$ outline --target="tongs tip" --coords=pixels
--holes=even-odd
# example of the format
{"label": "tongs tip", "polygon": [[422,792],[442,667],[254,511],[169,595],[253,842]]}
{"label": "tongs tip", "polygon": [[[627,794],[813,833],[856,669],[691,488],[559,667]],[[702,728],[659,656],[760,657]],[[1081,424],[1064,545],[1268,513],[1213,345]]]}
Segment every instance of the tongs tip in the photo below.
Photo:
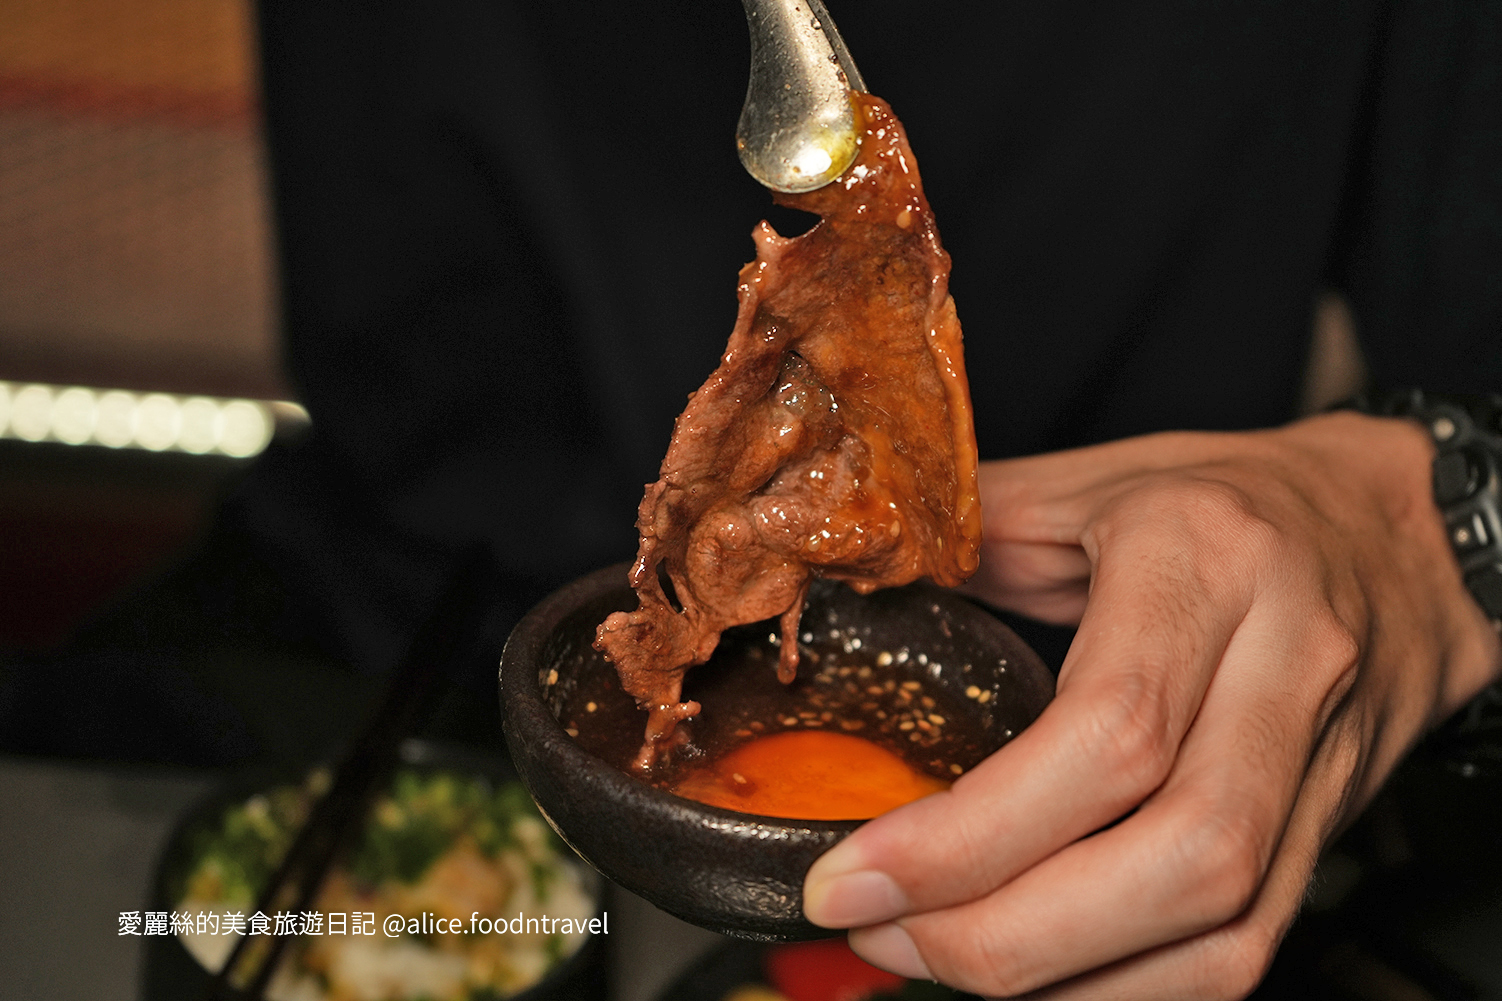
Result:
{"label": "tongs tip", "polygon": [[815,190],[837,179],[854,161],[859,150],[860,122],[850,91],[865,91],[865,84],[834,24],[820,0],[744,0],[751,37],[751,69],[745,104],[737,128],[737,149],[743,165],[754,178],[773,191],[795,193]]}

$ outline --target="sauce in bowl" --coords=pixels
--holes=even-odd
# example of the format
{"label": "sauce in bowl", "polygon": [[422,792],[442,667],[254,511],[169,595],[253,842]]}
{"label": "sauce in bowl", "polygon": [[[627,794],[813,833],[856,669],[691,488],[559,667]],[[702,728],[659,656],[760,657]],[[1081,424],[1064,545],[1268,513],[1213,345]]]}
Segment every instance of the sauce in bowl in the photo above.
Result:
{"label": "sauce in bowl", "polygon": [[[1012,734],[997,734],[986,725],[995,684],[970,684],[971,662],[943,664],[910,647],[876,644],[869,630],[828,615],[805,623],[797,678],[785,686],[769,668],[779,660],[778,635],[765,624],[729,630],[712,659],[689,675],[685,694],[705,706],[701,716],[680,725],[677,744],[644,774],[631,768],[645,714],[622,689],[613,669],[596,655],[556,692],[555,712],[571,736],[593,754],[644,781],[686,799],[739,812],[793,820],[862,820],[943,789]],[[941,672],[952,672],[959,683],[940,684]]]}
{"label": "sauce in bowl", "polygon": [[919,771],[894,752],[863,738],[821,730],[803,730],[778,733],[752,740],[707,763],[687,770],[670,789],[674,794],[710,805],[747,813],[790,819],[823,820],[867,819],[948,787],[950,783]]}

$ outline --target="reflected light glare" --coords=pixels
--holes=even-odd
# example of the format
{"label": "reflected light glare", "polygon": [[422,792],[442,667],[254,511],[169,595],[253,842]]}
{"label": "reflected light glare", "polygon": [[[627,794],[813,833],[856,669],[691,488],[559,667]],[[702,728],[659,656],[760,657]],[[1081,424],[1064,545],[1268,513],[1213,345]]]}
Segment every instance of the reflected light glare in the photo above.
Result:
{"label": "reflected light glare", "polygon": [[137,406],[135,395],[121,390],[112,390],[101,394],[97,403],[94,439],[97,443],[113,448],[119,448],[129,445],[135,438]]}
{"label": "reflected light glare", "polygon": [[829,152],[817,146],[810,145],[803,148],[795,155],[792,161],[792,166],[794,170],[812,177],[820,176],[829,171],[833,164],[833,160]]}
{"label": "reflected light glare", "polygon": [[71,387],[58,394],[54,403],[51,420],[52,435],[63,443],[78,445],[86,443],[93,434],[97,416],[96,396],[92,391],[79,387]]}
{"label": "reflected light glare", "polygon": [[195,454],[203,454],[213,450],[220,440],[223,422],[219,405],[207,397],[193,397],[184,401],[181,406],[181,426],[177,439],[177,446],[183,451]]}
{"label": "reflected light glare", "polygon": [[16,436],[29,441],[40,441],[46,438],[51,427],[53,403],[53,392],[50,387],[39,384],[30,384],[21,389],[12,399],[10,426]]}
{"label": "reflected light glare", "polygon": [[307,410],[291,401],[216,398],[200,395],[185,397],[163,392],[142,394],[125,390],[0,381],[0,438],[20,438],[26,441],[184,452],[195,455],[215,454],[240,459],[253,457],[265,449],[280,427],[309,424]]}
{"label": "reflected light glare", "polygon": [[173,397],[158,392],[142,397],[138,407],[135,440],[138,445],[151,451],[163,451],[173,446],[177,441],[181,427],[181,413],[179,405]]}
{"label": "reflected light glare", "polygon": [[222,429],[219,439],[219,448],[224,454],[234,457],[247,457],[257,454],[264,449],[271,439],[273,426],[265,408],[249,401],[235,400],[226,404],[222,411]]}

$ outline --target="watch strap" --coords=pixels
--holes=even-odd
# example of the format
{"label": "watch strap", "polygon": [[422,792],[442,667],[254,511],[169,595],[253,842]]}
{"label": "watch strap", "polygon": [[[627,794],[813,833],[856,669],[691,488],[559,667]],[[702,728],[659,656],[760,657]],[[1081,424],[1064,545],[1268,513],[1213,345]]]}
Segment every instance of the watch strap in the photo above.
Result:
{"label": "watch strap", "polygon": [[1445,396],[1408,388],[1388,395],[1377,408],[1361,408],[1368,412],[1413,419],[1425,427],[1437,449],[1432,469],[1434,499],[1444,519],[1450,545],[1459,564],[1466,587],[1496,627],[1502,630],[1502,394],[1478,397]]}
{"label": "watch strap", "polygon": [[[1502,395],[1449,396],[1408,389],[1387,394],[1376,407],[1361,397],[1341,405],[1367,413],[1413,419],[1425,427],[1434,443],[1433,492],[1466,586],[1496,628],[1502,633]],[[1448,721],[1426,744],[1446,765],[1466,777],[1502,773],[1502,681],[1488,687]]]}

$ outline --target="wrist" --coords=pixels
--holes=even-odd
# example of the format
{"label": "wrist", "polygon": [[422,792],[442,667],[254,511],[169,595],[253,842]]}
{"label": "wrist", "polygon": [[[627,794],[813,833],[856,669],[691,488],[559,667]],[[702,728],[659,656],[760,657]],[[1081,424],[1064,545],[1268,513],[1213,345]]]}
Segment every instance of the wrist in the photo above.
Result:
{"label": "wrist", "polygon": [[1470,598],[1491,628],[1471,627],[1451,639],[1452,660],[1482,667],[1479,680],[1473,671],[1462,671],[1460,699],[1443,698],[1443,702],[1462,707],[1427,745],[1452,767],[1465,775],[1502,770],[1502,682],[1496,682],[1502,662],[1499,640],[1502,629],[1502,397],[1452,397],[1407,390],[1390,393],[1374,406],[1361,399],[1342,405],[1375,415],[1410,419],[1424,429],[1435,451],[1431,470],[1433,502],[1443,521],[1448,543]]}
{"label": "wrist", "polygon": [[1432,471],[1433,500],[1443,517],[1449,546],[1457,562],[1466,588],[1496,630],[1502,631],[1502,396],[1478,397],[1446,397],[1411,389],[1391,393],[1374,406],[1356,400],[1355,408],[1368,413],[1412,419],[1426,430],[1435,449]]}

